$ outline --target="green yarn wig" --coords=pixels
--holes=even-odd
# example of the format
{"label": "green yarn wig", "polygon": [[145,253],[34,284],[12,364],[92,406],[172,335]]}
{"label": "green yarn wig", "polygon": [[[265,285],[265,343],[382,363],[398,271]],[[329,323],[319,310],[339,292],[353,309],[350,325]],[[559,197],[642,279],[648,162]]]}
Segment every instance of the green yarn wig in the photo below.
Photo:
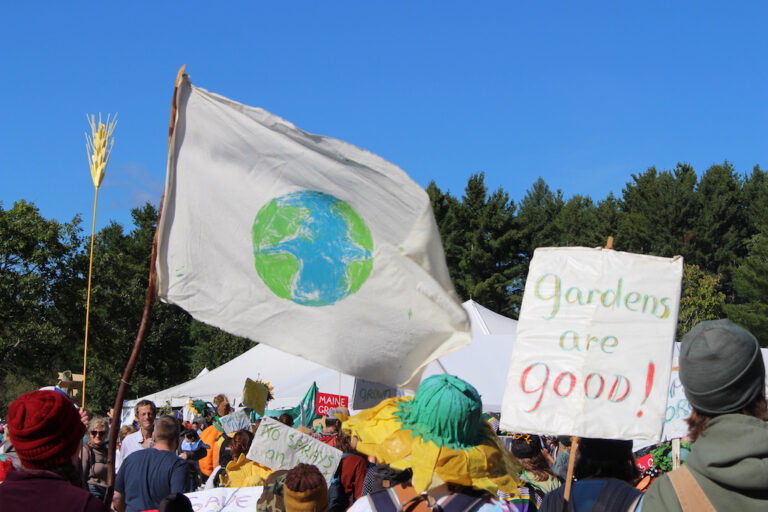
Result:
{"label": "green yarn wig", "polygon": [[414,399],[401,401],[395,414],[403,424],[403,429],[412,431],[413,437],[422,436],[424,441],[432,441],[439,447],[447,446],[457,451],[479,445],[485,434],[485,422],[482,417],[482,402],[479,394],[473,386],[458,377],[450,375],[434,375],[424,380],[419,387]]}

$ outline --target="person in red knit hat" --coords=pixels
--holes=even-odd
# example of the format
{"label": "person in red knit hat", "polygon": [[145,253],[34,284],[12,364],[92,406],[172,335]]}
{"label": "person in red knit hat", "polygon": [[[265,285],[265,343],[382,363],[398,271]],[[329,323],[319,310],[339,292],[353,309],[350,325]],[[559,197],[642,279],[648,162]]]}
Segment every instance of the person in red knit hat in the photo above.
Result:
{"label": "person in red knit hat", "polygon": [[0,488],[0,509],[4,512],[31,512],[57,510],[63,512],[108,512],[107,506],[84,489],[78,466],[79,449],[86,429],[79,412],[70,399],[58,391],[42,390],[22,395],[10,405],[8,412],[8,426],[10,430],[10,438],[24,470],[9,472]]}

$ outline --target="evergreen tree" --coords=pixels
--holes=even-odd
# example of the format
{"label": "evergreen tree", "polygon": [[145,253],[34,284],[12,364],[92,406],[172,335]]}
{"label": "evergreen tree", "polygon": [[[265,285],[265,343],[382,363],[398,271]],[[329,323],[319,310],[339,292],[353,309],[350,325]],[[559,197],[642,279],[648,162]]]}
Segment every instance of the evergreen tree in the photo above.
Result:
{"label": "evergreen tree", "polygon": [[561,238],[561,234],[555,221],[564,206],[563,193],[559,190],[554,194],[544,180],[540,177],[528,190],[521,202],[517,218],[520,227],[522,238],[521,250],[530,258],[534,251],[537,247],[557,246]]}
{"label": "evergreen tree", "polygon": [[658,172],[654,166],[639,175],[632,174],[633,182],[628,182],[624,189],[620,209],[616,247],[625,251],[669,257],[681,254],[687,258],[690,254],[690,241],[699,210],[699,203],[695,191],[697,177],[692,167],[687,164],[678,164],[674,171],[666,171]]}
{"label": "evergreen tree", "polygon": [[693,261],[708,271],[723,275],[724,292],[733,299],[732,274],[734,263],[746,255],[745,243],[747,239],[748,230],[745,213],[741,199],[741,181],[735,172],[731,164],[726,161],[723,165],[715,165],[709,168],[701,178],[698,188],[701,208],[697,217],[692,242],[694,250]]}
{"label": "evergreen tree", "polygon": [[430,187],[430,197],[438,210],[437,217],[443,241],[449,270],[456,290],[462,300],[473,299],[494,311],[507,316],[516,316],[522,295],[521,271],[523,258],[514,213],[515,207],[507,193],[500,189],[489,195],[484,180],[484,176],[481,172],[470,177],[461,202],[439,192],[438,187]]}
{"label": "evergreen tree", "polygon": [[559,236],[555,246],[584,246],[591,247],[604,245],[609,233],[601,232],[600,221],[597,208],[590,197],[576,195],[567,200],[554,219],[555,229]]}
{"label": "evergreen tree", "polygon": [[743,203],[745,211],[748,232],[747,236],[750,238],[760,232],[763,227],[768,226],[768,174],[756,165],[750,175],[745,177],[742,193]]}
{"label": "evergreen tree", "polygon": [[739,302],[725,307],[727,315],[735,322],[739,323],[755,335],[763,348],[768,346],[768,226],[764,226],[762,232],[752,237],[748,245],[749,253],[735,271],[733,285]]}

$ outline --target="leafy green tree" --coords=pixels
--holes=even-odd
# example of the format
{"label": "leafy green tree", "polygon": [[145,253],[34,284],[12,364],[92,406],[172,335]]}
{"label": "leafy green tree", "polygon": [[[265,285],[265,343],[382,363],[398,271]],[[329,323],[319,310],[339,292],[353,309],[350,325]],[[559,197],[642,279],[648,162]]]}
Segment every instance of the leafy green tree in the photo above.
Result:
{"label": "leafy green tree", "polygon": [[204,368],[212,369],[233,359],[253,347],[257,343],[246,338],[238,337],[225,332],[212,326],[193,320],[190,326],[189,350],[190,354],[190,377],[195,376]]}
{"label": "leafy green tree", "polygon": [[696,265],[685,264],[683,275],[677,330],[677,340],[681,340],[688,331],[698,323],[702,321],[722,318],[725,304],[725,295],[721,290],[720,276],[706,272]]}
{"label": "leafy green tree", "polygon": [[748,244],[749,254],[741,263],[735,271],[733,284],[739,302],[725,306],[726,313],[733,321],[742,325],[755,335],[763,347],[768,347],[768,226],[764,226],[763,231],[751,238]]}
{"label": "leafy green tree", "polygon": [[[91,324],[89,338],[88,374],[86,388],[86,398],[89,406],[103,411],[112,406],[122,374],[132,349],[144,308],[149,277],[152,243],[158,211],[148,202],[144,207],[132,209],[134,229],[126,234],[122,226],[114,222],[98,232],[94,252],[94,272],[91,301]],[[189,375],[188,339],[191,317],[178,307],[156,302],[152,309],[150,328],[131,379],[128,397],[145,395],[184,381]]]}
{"label": "leafy green tree", "polygon": [[[11,376],[14,383],[27,383],[32,389],[21,389],[26,392],[42,385],[55,383],[57,372],[82,359],[76,355],[76,345],[81,333],[75,329],[72,317],[84,314],[83,303],[77,300],[77,287],[82,285],[84,264],[80,236],[79,217],[65,224],[43,218],[34,204],[21,200],[8,210],[3,209],[0,203],[0,375]],[[0,393],[0,412],[16,397]],[[20,390],[14,384],[14,392]]]}

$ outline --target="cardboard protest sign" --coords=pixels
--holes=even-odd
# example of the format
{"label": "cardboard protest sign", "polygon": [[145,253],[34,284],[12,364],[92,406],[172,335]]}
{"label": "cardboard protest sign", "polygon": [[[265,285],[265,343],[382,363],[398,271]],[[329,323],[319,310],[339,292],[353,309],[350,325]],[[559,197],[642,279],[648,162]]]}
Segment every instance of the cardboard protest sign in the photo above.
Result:
{"label": "cardboard protest sign", "polygon": [[341,406],[349,408],[349,397],[344,395],[322,393],[318,392],[316,399],[316,413],[320,415],[326,415],[330,409]]}
{"label": "cardboard protest sign", "polygon": [[241,429],[250,429],[251,427],[249,416],[244,411],[238,411],[219,418],[221,426],[228,435]]}
{"label": "cardboard protest sign", "polygon": [[383,400],[388,398],[404,396],[405,394],[402,390],[388,385],[356,378],[354,382],[352,405],[352,409],[365,409],[376,406]]}
{"label": "cardboard protest sign", "polygon": [[522,304],[502,408],[501,427],[507,431],[627,439],[660,439],[664,422],[673,346],[679,306],[683,261],[679,256],[673,259],[578,247],[537,249],[531,262]]}
{"label": "cardboard protest sign", "polygon": [[[677,438],[685,437],[689,431],[689,427],[686,421],[692,410],[692,408],[685,395],[684,387],[681,382],[679,376],[679,368],[676,361],[670,376],[669,395],[667,405],[662,439],[665,441]],[[763,349],[760,350],[764,362],[768,367],[768,349]],[[768,393],[768,374],[766,374],[766,393]]]}
{"label": "cardboard protest sign", "polygon": [[688,426],[685,420],[690,414],[692,409],[685,395],[683,386],[680,381],[678,368],[674,367],[670,375],[669,394],[665,416],[665,420],[662,439],[667,440],[685,437],[688,433]]}
{"label": "cardboard protest sign", "polygon": [[256,433],[248,453],[247,458],[274,470],[291,469],[299,463],[303,463],[315,465],[326,479],[329,484],[342,457],[342,452],[328,445],[268,417],[264,417]]}
{"label": "cardboard protest sign", "polygon": [[217,488],[196,492],[186,493],[185,495],[189,498],[192,505],[192,509],[196,512],[231,512],[252,511],[256,509],[256,504],[263,491],[263,487],[257,487],[223,488]]}
{"label": "cardboard protest sign", "polygon": [[243,391],[243,396],[242,401],[245,406],[252,409],[259,415],[263,415],[269,393],[268,388],[262,383],[254,381],[250,378],[246,378]]}

